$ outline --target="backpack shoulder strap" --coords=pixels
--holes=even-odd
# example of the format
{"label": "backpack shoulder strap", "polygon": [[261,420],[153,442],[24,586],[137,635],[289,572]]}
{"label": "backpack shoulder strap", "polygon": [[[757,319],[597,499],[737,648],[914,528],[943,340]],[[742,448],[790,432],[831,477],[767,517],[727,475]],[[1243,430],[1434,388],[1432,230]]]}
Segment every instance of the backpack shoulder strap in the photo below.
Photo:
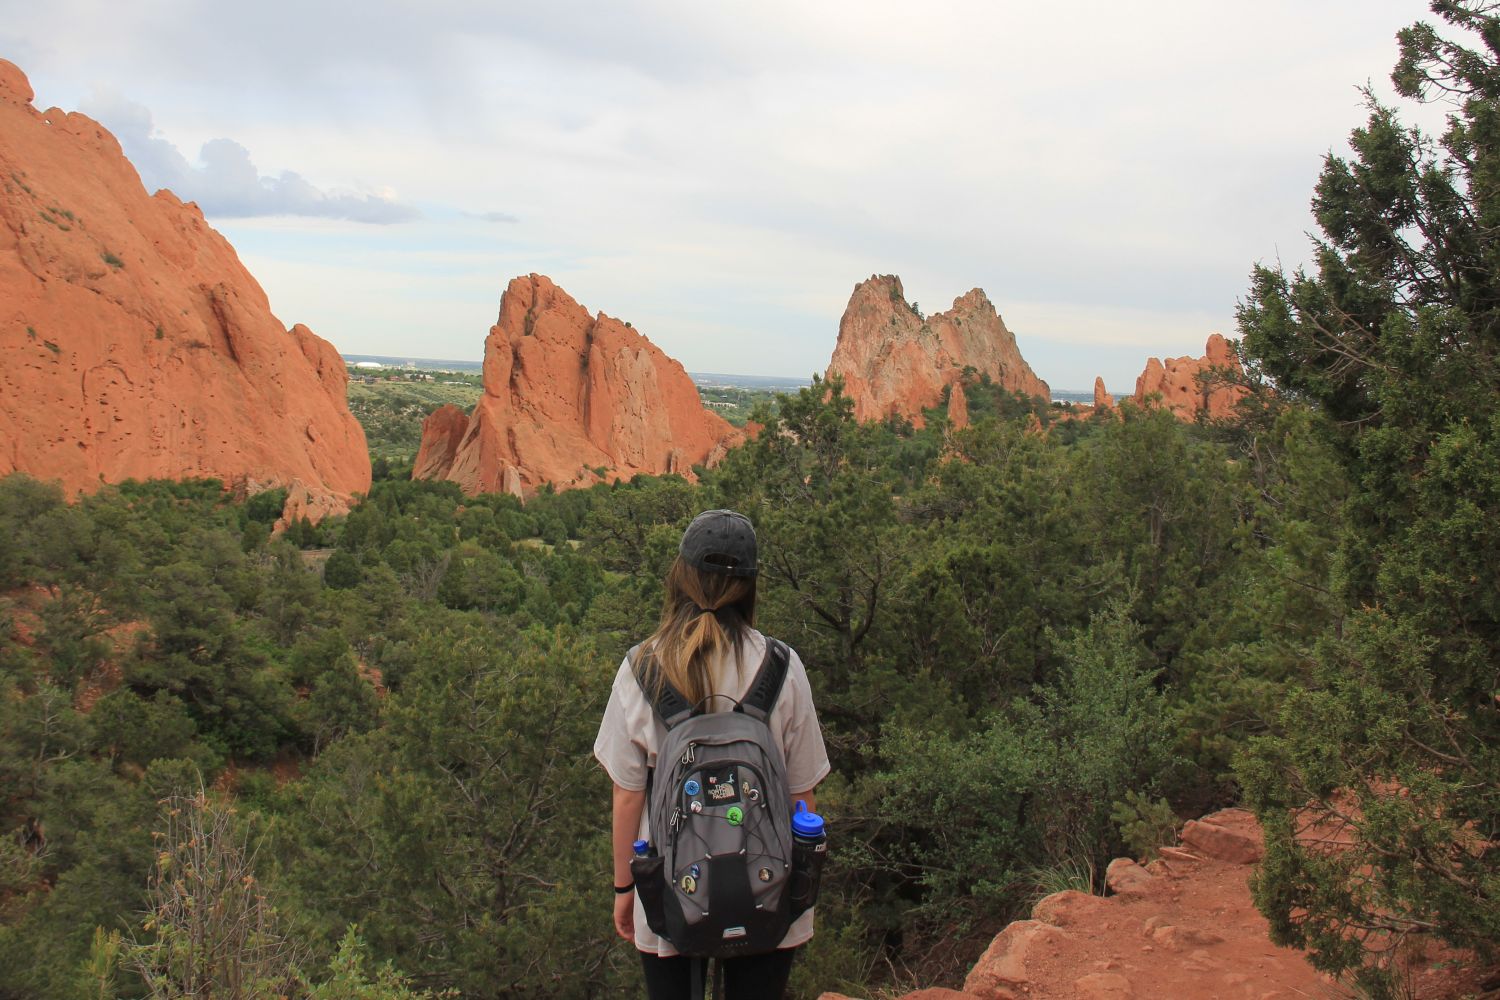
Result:
{"label": "backpack shoulder strap", "polygon": [[627,655],[634,676],[644,696],[665,728],[669,730],[693,714],[693,707],[680,692],[663,677],[658,688],[657,679],[657,669],[650,654],[642,654],[640,643],[630,649]]}
{"label": "backpack shoulder strap", "polygon": [[747,693],[735,710],[747,714],[764,722],[768,722],[784,683],[789,667],[790,650],[783,642],[766,636],[766,654]]}

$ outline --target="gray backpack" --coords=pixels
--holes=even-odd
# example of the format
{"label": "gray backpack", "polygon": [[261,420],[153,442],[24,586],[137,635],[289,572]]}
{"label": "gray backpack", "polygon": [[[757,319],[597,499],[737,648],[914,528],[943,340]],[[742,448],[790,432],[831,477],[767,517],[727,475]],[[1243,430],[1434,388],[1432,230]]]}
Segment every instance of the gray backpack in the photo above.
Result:
{"label": "gray backpack", "polygon": [[766,655],[745,698],[732,711],[706,712],[664,682],[657,692],[653,661],[632,648],[629,658],[639,684],[667,732],[648,782],[649,851],[633,859],[632,870],[649,926],[683,955],[722,958],[773,951],[800,910],[791,899],[793,851],[791,811],[784,758],[768,723],[788,670],[789,650],[782,642],[768,638]]}

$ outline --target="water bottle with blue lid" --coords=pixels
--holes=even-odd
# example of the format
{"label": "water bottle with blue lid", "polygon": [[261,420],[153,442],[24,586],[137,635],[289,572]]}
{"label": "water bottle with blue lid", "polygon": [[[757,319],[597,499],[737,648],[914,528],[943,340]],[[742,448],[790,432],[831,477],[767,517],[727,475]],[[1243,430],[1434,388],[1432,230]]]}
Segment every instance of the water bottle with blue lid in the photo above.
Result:
{"label": "water bottle with blue lid", "polygon": [[812,907],[816,901],[821,878],[821,872],[827,849],[825,823],[823,817],[811,811],[804,800],[798,799],[795,805],[791,824],[793,833],[792,874],[789,891],[791,912],[794,917]]}
{"label": "water bottle with blue lid", "polygon": [[794,835],[809,840],[817,840],[825,837],[825,823],[821,816],[808,810],[806,801],[798,799],[796,805],[792,820]]}

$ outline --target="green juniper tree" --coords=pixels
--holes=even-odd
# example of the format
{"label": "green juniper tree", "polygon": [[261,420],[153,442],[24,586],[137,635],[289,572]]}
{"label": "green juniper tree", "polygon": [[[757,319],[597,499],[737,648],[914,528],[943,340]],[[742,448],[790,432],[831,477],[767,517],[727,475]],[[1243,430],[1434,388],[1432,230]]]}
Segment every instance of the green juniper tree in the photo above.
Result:
{"label": "green juniper tree", "polygon": [[1500,6],[1490,0],[1436,0],[1431,9],[1467,40],[1448,40],[1426,23],[1403,30],[1393,81],[1402,98],[1448,104],[1447,128],[1436,140],[1369,95],[1369,122],[1352,133],[1350,156],[1329,155],[1312,203],[1320,230],[1314,274],[1257,268],[1239,319],[1247,352],[1286,396],[1307,401],[1324,412],[1352,487],[1334,574],[1345,610],[1317,643],[1313,677],[1284,706],[1281,737],[1265,739],[1239,763],[1248,796],[1268,830],[1268,853],[1254,890],[1277,940],[1307,948],[1315,964],[1382,989],[1380,964],[1413,931],[1485,951],[1500,940],[1500,531]]}

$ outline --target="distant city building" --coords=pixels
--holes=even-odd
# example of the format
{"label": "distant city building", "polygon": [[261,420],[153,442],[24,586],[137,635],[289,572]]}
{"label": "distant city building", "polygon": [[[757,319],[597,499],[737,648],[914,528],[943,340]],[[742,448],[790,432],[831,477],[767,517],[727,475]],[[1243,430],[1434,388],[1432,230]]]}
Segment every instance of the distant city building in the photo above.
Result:
{"label": "distant city building", "polygon": [[354,367],[358,369],[380,369],[384,367],[384,365],[378,362],[368,361],[363,361],[354,363]]}

